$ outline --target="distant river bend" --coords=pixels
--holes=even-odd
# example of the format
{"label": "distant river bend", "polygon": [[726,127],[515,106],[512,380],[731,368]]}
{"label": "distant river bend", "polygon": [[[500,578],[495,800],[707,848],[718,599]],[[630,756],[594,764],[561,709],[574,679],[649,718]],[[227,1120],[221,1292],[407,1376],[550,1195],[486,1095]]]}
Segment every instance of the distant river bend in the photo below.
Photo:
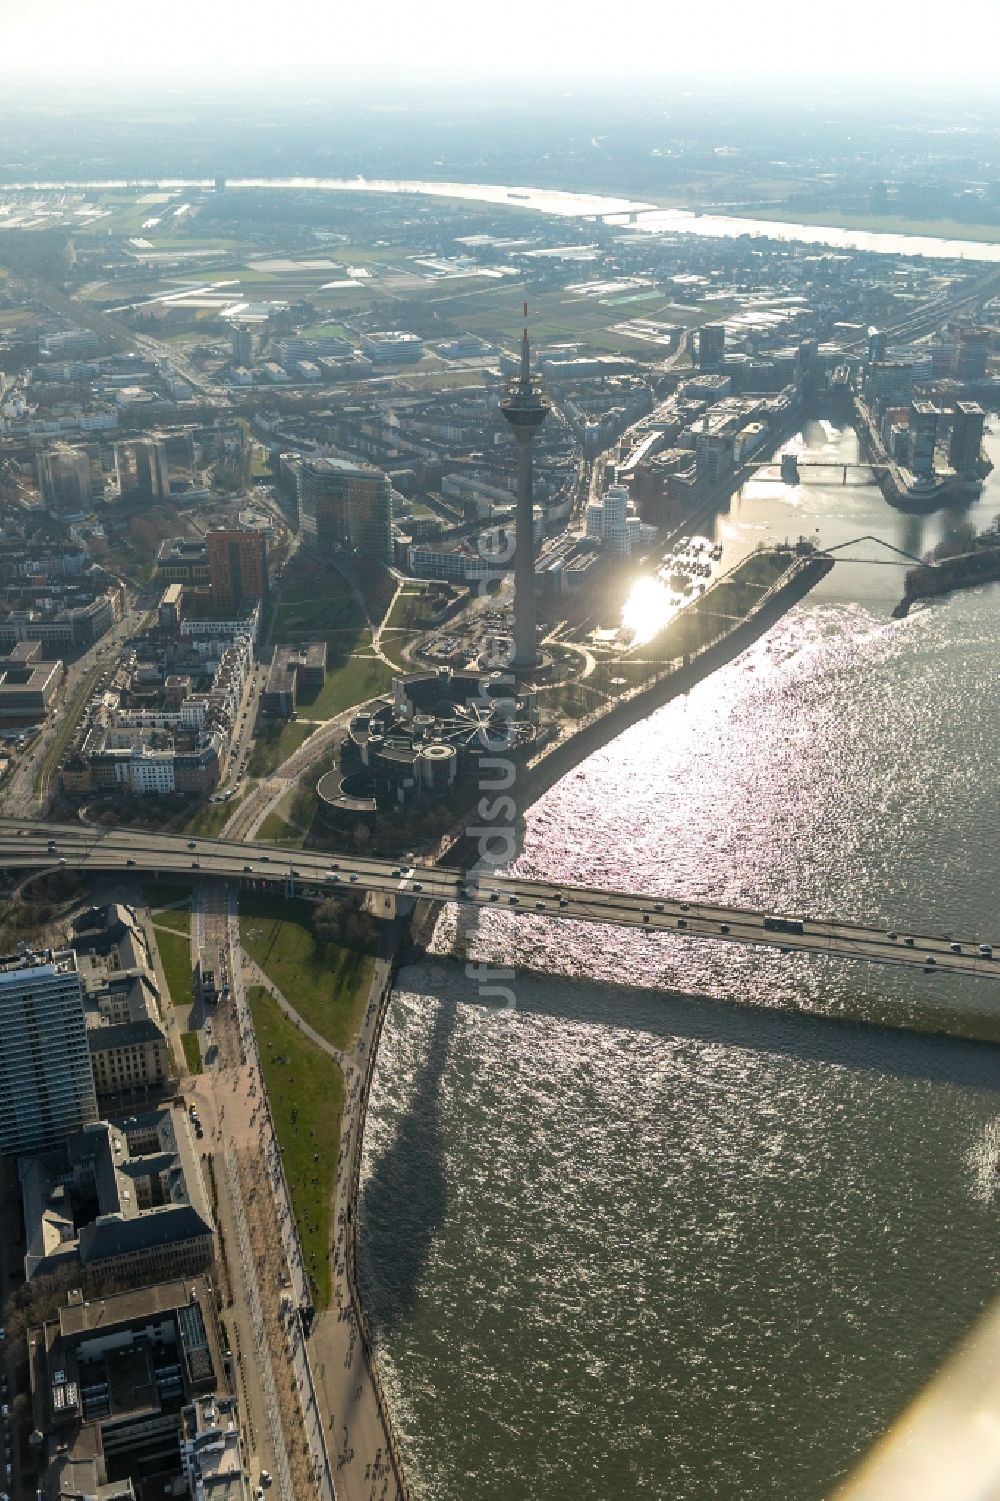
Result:
{"label": "distant river bend", "polygon": [[[884,254],[991,262],[1000,261],[1000,243],[953,239],[699,213],[683,209],[663,209],[649,202],[620,197],[528,187],[414,180],[302,177],[251,177],[226,179],[227,188],[240,189],[411,194],[506,205],[566,218],[598,218],[652,234],[689,234],[719,239],[745,235]],[[182,192],[214,188],[212,179],[159,178],[155,179],[96,179],[0,183],[0,202],[4,193],[120,190],[133,187]]]}

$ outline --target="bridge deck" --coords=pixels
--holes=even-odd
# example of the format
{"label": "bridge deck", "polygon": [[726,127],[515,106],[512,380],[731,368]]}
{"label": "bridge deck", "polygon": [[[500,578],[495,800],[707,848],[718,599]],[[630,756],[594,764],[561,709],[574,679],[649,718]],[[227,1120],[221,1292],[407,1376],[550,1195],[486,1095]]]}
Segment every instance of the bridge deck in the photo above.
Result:
{"label": "bridge deck", "polygon": [[287,849],[267,844],[91,828],[79,825],[31,824],[0,818],[0,865],[9,871],[69,868],[85,874],[135,869],[144,873],[260,881],[285,891],[313,888],[333,895],[346,890],[381,892],[392,898],[423,898],[489,907],[527,915],[629,926],[684,937],[781,948],[918,968],[928,972],[1000,979],[1000,958],[981,955],[977,939],[956,940],[949,934],[926,935],[903,929],[890,930],[834,919],[792,918],[802,931],[764,927],[768,913],[726,904],[687,902],[671,896],[610,890],[482,872],[413,865],[374,858]]}

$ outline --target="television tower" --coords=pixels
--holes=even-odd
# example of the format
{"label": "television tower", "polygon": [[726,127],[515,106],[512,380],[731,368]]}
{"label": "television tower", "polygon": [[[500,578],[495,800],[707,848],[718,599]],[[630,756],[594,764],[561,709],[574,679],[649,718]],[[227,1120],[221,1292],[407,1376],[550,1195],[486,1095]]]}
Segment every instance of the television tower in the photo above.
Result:
{"label": "television tower", "polygon": [[535,588],[535,569],[533,527],[533,487],[532,444],[536,433],[550,410],[550,403],[543,393],[541,376],[531,374],[527,321],[528,307],[525,301],[520,373],[508,382],[500,407],[503,416],[510,426],[518,445],[518,465],[515,526],[514,652],[511,666],[514,671],[531,671],[538,663]]}

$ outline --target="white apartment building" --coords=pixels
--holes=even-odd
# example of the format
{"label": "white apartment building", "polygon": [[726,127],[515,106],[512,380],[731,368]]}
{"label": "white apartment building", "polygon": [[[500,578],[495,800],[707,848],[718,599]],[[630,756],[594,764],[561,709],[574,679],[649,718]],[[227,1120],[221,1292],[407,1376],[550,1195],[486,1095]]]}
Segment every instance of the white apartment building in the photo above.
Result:
{"label": "white apartment building", "polygon": [[61,1143],[65,1137],[97,1119],[96,1093],[86,1031],[83,986],[74,951],[45,951],[0,958],[0,1152],[8,1155],[36,1151]]}
{"label": "white apartment building", "polygon": [[585,533],[587,537],[600,542],[601,546],[615,556],[631,556],[645,538],[645,531],[639,517],[629,511],[629,491],[626,485],[612,485],[600,500],[589,503],[586,510]]}

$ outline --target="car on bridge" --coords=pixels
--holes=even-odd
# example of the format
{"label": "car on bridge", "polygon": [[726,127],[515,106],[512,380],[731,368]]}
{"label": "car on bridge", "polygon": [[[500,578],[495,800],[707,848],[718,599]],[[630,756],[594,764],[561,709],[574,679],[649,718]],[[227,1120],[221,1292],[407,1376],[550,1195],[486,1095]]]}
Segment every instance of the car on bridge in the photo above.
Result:
{"label": "car on bridge", "polygon": [[766,915],[763,920],[763,928],[768,931],[795,934],[804,934],[804,922],[800,919],[770,915]]}

